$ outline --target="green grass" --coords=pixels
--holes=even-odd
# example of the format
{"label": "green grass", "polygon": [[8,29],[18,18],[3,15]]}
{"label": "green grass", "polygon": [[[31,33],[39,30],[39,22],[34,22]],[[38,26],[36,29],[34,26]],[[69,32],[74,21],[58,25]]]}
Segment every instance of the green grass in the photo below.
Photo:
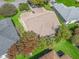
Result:
{"label": "green grass", "polygon": [[74,0],[56,0],[57,3],[62,3],[68,6],[79,6],[79,3],[75,3],[77,2]]}
{"label": "green grass", "polygon": [[19,27],[20,25],[19,21],[19,17],[20,13],[16,14],[16,15],[12,17],[13,22],[15,23],[16,27]]}
{"label": "green grass", "polygon": [[19,20],[21,19],[19,18],[21,13],[19,10],[18,13],[14,16],[11,17],[14,24],[19,31],[19,33],[21,36],[24,31],[24,29],[22,25]]}
{"label": "green grass", "polygon": [[0,20],[4,19],[6,17],[4,17],[0,15]]}
{"label": "green grass", "polygon": [[32,53],[33,53],[33,56],[38,54],[42,51],[47,48],[46,42],[43,40],[37,44],[39,44],[39,46],[34,49]]}
{"label": "green grass", "polygon": [[72,59],[79,59],[79,50],[75,47],[69,42],[65,40],[61,40],[59,43],[55,44],[54,48],[56,51],[61,50],[66,54],[72,57]]}
{"label": "green grass", "polygon": [[29,59],[29,56],[25,56],[22,54],[18,54],[20,55],[16,55],[16,59]]}

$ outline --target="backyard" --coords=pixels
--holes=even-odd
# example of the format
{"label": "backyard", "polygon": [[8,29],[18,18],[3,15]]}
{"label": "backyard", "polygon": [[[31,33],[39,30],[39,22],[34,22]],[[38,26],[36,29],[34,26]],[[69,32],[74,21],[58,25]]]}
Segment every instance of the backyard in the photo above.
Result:
{"label": "backyard", "polygon": [[74,46],[73,45],[71,42],[65,40],[61,40],[60,42],[55,44],[54,48],[56,51],[61,50],[66,54],[70,56],[74,59],[79,59],[79,50]]}

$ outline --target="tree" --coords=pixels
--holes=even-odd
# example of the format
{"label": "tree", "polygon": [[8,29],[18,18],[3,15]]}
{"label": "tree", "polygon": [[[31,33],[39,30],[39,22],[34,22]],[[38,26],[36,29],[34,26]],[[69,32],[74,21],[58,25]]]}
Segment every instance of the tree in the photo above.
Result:
{"label": "tree", "polygon": [[18,41],[13,45],[12,46],[9,50],[8,53],[9,58],[11,59],[15,58],[17,54],[29,55],[27,54],[31,53],[32,53],[32,52],[35,48],[36,47],[37,47],[38,40],[38,36],[33,32],[25,32],[23,33],[23,37],[21,37],[19,41]]}
{"label": "tree", "polygon": [[44,4],[45,0],[28,0],[29,2],[35,5],[40,5],[40,6]]}
{"label": "tree", "polygon": [[74,31],[77,27],[78,29],[78,24],[73,23],[71,24],[67,24],[67,27],[70,29],[68,30]]}
{"label": "tree", "polygon": [[69,39],[72,35],[71,31],[66,27],[68,26],[63,25],[61,26],[60,27],[57,34],[56,33],[57,37],[56,35],[56,40],[58,41],[62,39]]}
{"label": "tree", "polygon": [[26,11],[30,10],[30,9],[27,3],[20,3],[19,6],[20,11],[22,11],[26,10]]}
{"label": "tree", "polygon": [[32,3],[38,5],[39,4],[43,4],[44,2],[44,0],[30,0],[31,2]]}
{"label": "tree", "polygon": [[40,37],[40,39],[38,43],[39,47],[43,49],[46,48],[52,48],[53,44],[53,42],[55,38],[51,36],[52,37],[48,36],[44,36],[46,37]]}
{"label": "tree", "polygon": [[18,51],[17,48],[16,43],[14,43],[10,48],[8,51],[8,59],[15,59],[16,56]]}
{"label": "tree", "polygon": [[24,53],[24,54],[28,54],[32,52],[33,49],[37,46],[38,36],[33,32],[26,32],[23,34],[23,38],[22,36],[20,40],[18,43],[18,45],[17,45],[19,50],[17,51]]}
{"label": "tree", "polygon": [[3,4],[5,5],[1,6],[0,11],[0,15],[3,16],[7,17],[15,15],[17,12],[17,10],[15,6],[11,4]]}

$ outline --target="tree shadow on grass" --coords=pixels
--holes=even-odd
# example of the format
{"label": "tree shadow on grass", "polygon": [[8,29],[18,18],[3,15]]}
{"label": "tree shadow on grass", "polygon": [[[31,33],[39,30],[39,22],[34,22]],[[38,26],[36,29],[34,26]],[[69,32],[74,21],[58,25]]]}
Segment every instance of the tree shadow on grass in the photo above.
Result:
{"label": "tree shadow on grass", "polygon": [[50,52],[51,51],[53,50],[48,48],[35,55],[30,58],[31,59],[38,59],[44,55]]}

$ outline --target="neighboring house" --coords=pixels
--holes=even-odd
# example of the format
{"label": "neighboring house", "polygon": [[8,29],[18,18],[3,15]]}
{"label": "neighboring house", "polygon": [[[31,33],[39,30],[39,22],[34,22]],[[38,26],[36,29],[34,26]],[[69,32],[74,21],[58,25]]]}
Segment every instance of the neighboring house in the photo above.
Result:
{"label": "neighboring house", "polygon": [[62,55],[61,57],[59,56],[58,55],[55,51],[51,51],[39,58],[40,59],[72,59],[70,56],[66,55]]}
{"label": "neighboring house", "polygon": [[0,57],[5,54],[6,54],[8,50],[11,46],[12,45],[18,40],[19,40],[19,37],[16,31],[16,29],[15,29],[13,24],[10,18],[8,18],[1,20],[0,18]]}
{"label": "neighboring house", "polygon": [[56,53],[55,51],[51,51],[46,54],[40,57],[39,59],[59,59],[59,57]]}
{"label": "neighboring house", "polygon": [[71,23],[77,21],[79,21],[79,7],[73,7],[75,6],[69,7],[68,7],[63,4],[59,4],[55,3],[53,6],[57,14],[58,12],[61,17],[62,15],[62,17],[66,23]]}

